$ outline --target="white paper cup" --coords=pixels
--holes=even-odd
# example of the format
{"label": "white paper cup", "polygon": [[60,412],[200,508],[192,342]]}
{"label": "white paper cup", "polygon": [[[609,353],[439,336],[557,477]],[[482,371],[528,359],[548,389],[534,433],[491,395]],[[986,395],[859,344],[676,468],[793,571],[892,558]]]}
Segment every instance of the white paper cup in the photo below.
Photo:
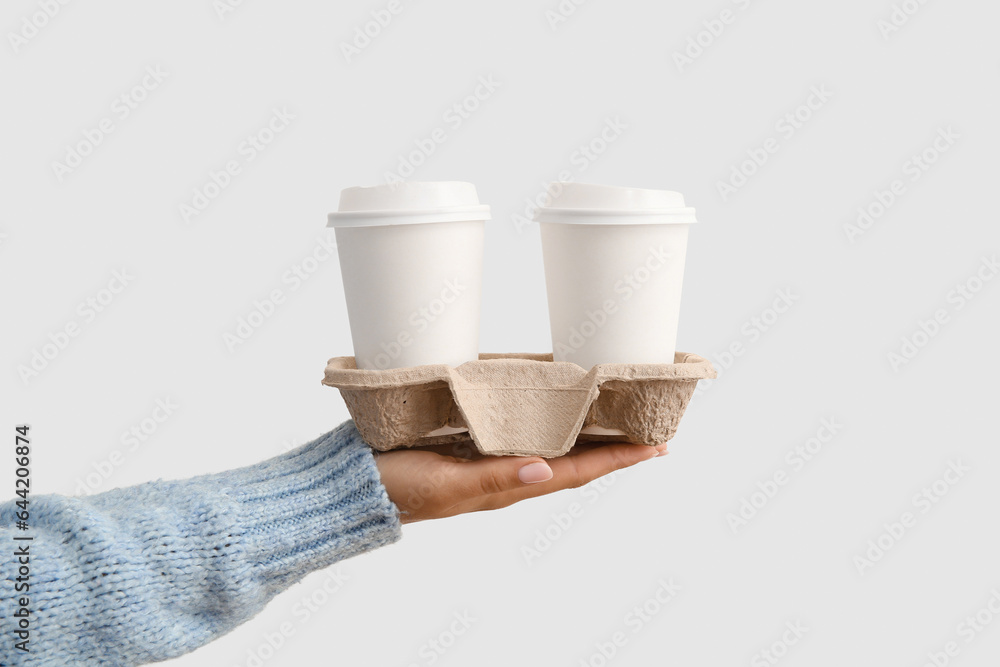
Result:
{"label": "white paper cup", "polygon": [[540,223],[554,356],[556,361],[573,362],[586,369],[602,363],[673,363],[676,343],[689,226],[696,222],[694,209],[686,207],[682,194],[674,192],[572,183],[551,183],[548,204],[537,211],[534,219]]}
{"label": "white paper cup", "polygon": [[372,369],[402,368],[432,364],[458,365],[478,358],[479,331],[485,220],[490,219],[489,207],[480,204],[473,184],[454,182],[408,183],[342,190],[338,212],[329,214],[328,225],[335,230],[357,368]]}

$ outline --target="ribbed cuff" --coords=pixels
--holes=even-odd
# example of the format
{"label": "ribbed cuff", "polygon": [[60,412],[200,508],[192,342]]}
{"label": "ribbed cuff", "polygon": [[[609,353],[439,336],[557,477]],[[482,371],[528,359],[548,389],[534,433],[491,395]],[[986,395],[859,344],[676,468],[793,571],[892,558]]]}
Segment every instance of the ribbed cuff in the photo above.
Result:
{"label": "ribbed cuff", "polygon": [[226,495],[234,501],[242,546],[257,579],[273,592],[284,588],[311,572],[341,560],[397,541],[402,534],[397,509],[390,500],[382,483],[370,448],[361,438],[352,422],[347,422],[335,430],[298,449],[258,465],[225,475]]}

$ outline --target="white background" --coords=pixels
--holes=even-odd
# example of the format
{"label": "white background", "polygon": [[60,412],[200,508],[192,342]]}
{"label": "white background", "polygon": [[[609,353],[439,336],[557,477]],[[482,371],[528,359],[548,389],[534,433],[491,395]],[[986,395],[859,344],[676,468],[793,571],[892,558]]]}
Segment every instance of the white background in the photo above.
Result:
{"label": "white background", "polygon": [[[1000,251],[996,214],[1000,5],[986,1],[906,3],[915,14],[886,35],[893,2],[592,0],[552,26],[557,2],[401,2],[402,11],[349,63],[342,49],[385,3],[247,2],[222,15],[212,1],[68,3],[24,44],[10,43],[40,6],[29,0],[8,0],[3,8],[0,251],[4,424],[33,424],[35,492],[99,491],[162,477],[180,478],[257,462],[330,429],[348,416],[337,391],[319,385],[326,359],[352,351],[337,260],[324,261],[297,289],[282,276],[312,255],[342,187],[377,183],[438,126],[448,135],[412,178],[473,181],[495,215],[489,224],[481,348],[485,351],[550,350],[538,231],[514,218],[564,169],[578,181],[681,190],[703,221],[691,236],[679,348],[712,358],[722,375],[693,401],[668,456],[623,473],[607,485],[567,492],[498,512],[406,527],[401,543],[341,564],[344,585],[327,597],[328,573],[313,574],[233,633],[171,665],[295,665],[430,665],[427,643],[445,633],[437,665],[758,665],[791,621],[809,628],[779,662],[784,665],[921,665],[953,640],[959,653],[948,664],[982,665],[1000,652],[1000,618],[970,636],[960,626],[999,590],[997,387],[1000,279],[977,283],[977,271]],[[124,432],[151,416],[159,398],[180,406],[141,445],[107,470]],[[203,212],[186,221],[178,209],[232,158],[242,169]],[[246,342],[230,350],[223,338],[275,288],[286,299]],[[61,181],[52,168],[106,117],[115,129]],[[897,178],[906,190],[866,231],[850,238],[845,228]],[[719,186],[772,136],[781,147],[737,191],[724,198]],[[251,162],[239,145],[266,125],[276,107],[296,118]],[[729,516],[780,470],[788,481],[737,531]],[[71,321],[81,331],[27,382],[18,371]],[[112,105],[158,65],[168,76],[123,120]],[[801,470],[785,457],[816,434],[824,418],[843,426]],[[133,278],[91,322],[77,308],[124,269]],[[443,118],[474,91],[481,76],[501,84],[458,128]],[[911,158],[931,148],[941,127],[959,136],[914,182]],[[610,119],[628,126],[593,162],[579,154]],[[640,624],[629,613],[655,596],[662,577],[682,589]],[[969,469],[932,504],[913,497],[944,476],[952,461]],[[447,634],[455,613],[476,619],[452,644]],[[608,661],[597,648],[620,630],[627,640]],[[906,337],[922,345],[905,364],[891,363]],[[907,511],[915,518],[898,539],[881,534]],[[687,65],[675,60],[699,34],[705,49]],[[778,122],[798,110],[807,119],[791,137]],[[880,537],[888,552],[869,567],[859,562]],[[812,87],[826,87],[830,100],[803,111]],[[940,309],[946,319],[933,336],[915,335]],[[706,27],[725,9],[732,21],[714,38]],[[776,319],[770,309],[782,289],[795,297]],[[283,625],[292,631],[275,653],[266,644]],[[325,602],[305,619],[300,601],[311,596]],[[959,309],[956,286],[980,290]],[[0,479],[12,481],[10,456],[1,456]],[[571,526],[559,527],[574,503],[580,504]]]}

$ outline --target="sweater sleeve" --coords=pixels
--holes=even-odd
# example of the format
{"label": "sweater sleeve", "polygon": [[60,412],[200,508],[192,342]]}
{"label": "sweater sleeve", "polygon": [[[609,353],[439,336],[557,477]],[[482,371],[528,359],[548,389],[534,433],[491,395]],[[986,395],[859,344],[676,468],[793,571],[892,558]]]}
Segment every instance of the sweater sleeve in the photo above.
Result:
{"label": "sweater sleeve", "polygon": [[[174,658],[212,641],[258,614],[272,597],[313,571],[349,557],[395,542],[400,536],[398,513],[383,487],[371,452],[350,421],[301,448],[254,466],[181,481],[159,481],[82,498],[41,496],[30,498],[31,528],[30,557],[30,591],[15,593],[16,564],[10,556],[0,559],[0,665],[137,665]],[[16,604],[27,595],[33,617],[29,653],[14,649]],[[13,531],[15,504],[0,504],[0,537],[4,554],[14,548]]]}

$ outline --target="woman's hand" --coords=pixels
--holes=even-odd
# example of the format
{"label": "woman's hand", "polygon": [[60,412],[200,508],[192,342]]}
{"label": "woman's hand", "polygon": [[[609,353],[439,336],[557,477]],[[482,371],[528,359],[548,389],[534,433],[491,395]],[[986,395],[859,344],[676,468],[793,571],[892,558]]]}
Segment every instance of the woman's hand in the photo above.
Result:
{"label": "woman's hand", "polygon": [[503,508],[525,499],[584,485],[599,477],[666,453],[666,444],[655,447],[643,445],[614,443],[599,445],[577,445],[565,456],[548,460],[538,457],[470,457],[470,447],[443,446],[376,453],[376,462],[389,497],[398,506],[402,523],[453,516],[462,513]]}

